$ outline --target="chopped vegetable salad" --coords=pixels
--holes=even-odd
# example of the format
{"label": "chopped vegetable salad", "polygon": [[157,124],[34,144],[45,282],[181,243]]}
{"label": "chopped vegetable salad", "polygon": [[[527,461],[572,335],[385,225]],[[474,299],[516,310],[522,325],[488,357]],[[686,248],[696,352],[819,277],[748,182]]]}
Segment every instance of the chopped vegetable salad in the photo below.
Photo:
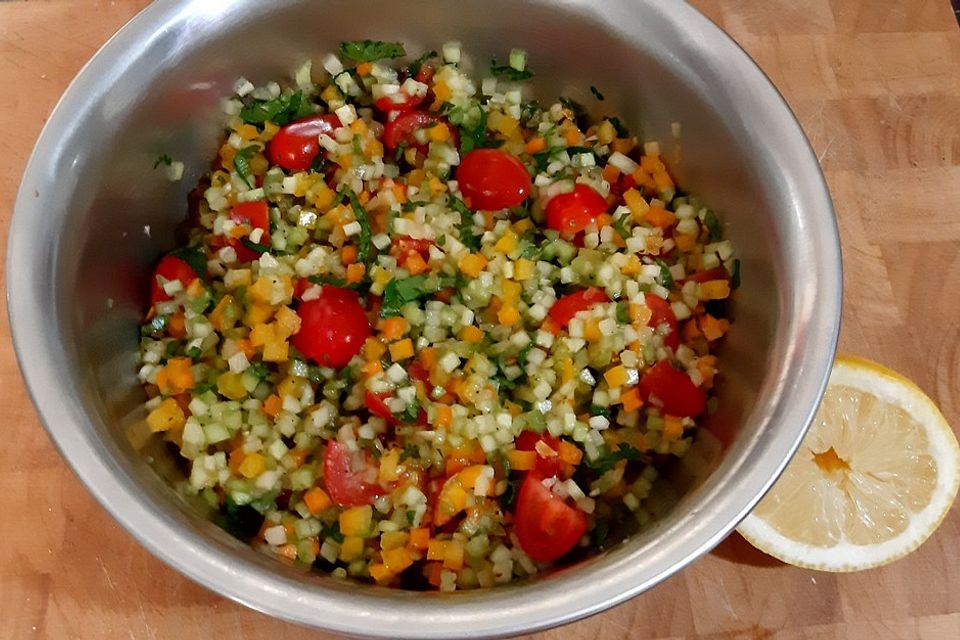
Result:
{"label": "chopped vegetable salad", "polygon": [[158,261],[150,281],[151,306],[141,329],[140,376],[148,395],[146,424],[187,463],[183,491],[206,498],[226,528],[281,561],[399,588],[452,590],[505,584],[587,556],[621,540],[608,535],[620,523],[649,521],[648,497],[660,472],[688,450],[702,418],[715,409],[716,346],[728,329],[724,306],[739,278],[737,262],[713,212],[677,188],[655,142],[640,143],[616,117],[591,118],[571,99],[544,104],[531,99],[533,72],[519,49],[475,79],[457,42],[405,64],[401,43],[358,41],[296,71],[291,81],[257,86],[242,78],[224,104],[226,132],[212,167],[190,198],[189,240]]}

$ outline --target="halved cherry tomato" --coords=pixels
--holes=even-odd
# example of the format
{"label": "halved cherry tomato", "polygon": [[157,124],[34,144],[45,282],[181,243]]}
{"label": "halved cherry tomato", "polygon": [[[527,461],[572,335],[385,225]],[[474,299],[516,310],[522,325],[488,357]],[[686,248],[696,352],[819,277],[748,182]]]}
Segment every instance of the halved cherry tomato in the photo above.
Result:
{"label": "halved cherry tomato", "polygon": [[328,442],[324,458],[323,469],[323,477],[326,488],[333,502],[342,507],[352,507],[371,503],[374,498],[385,493],[384,489],[377,485],[367,482],[364,478],[368,469],[354,470],[351,465],[353,456],[345,444],[335,441]]}
{"label": "halved cherry tomato", "polygon": [[409,111],[417,107],[425,100],[426,96],[412,96],[402,92],[390,96],[383,96],[374,102],[374,106],[380,111],[385,113]]}
{"label": "halved cherry tomato", "polygon": [[464,196],[469,199],[471,206],[476,209],[490,211],[513,207],[522,203],[529,195],[532,185],[530,174],[520,160],[511,154],[495,149],[482,148],[471,151],[463,157],[456,173],[460,189]]}
{"label": "halved cherry tomato", "polygon": [[[516,438],[515,448],[522,451],[536,451],[537,442],[542,442],[555,452],[559,452],[560,440],[548,433],[540,434],[530,431],[524,431]],[[558,455],[543,457],[538,453],[535,470],[543,477],[563,476],[563,462]]]}
{"label": "halved cherry tomato", "polygon": [[[261,239],[261,245],[266,239],[266,244],[269,244],[269,207],[266,201],[239,203],[232,208],[230,216],[232,221],[237,224],[249,225],[252,230],[258,228],[263,230],[264,234]],[[234,248],[239,262],[250,262],[259,258],[260,254],[244,245],[240,239],[230,237],[227,244]]]}
{"label": "halved cherry tomato", "polygon": [[536,562],[551,562],[567,554],[585,534],[588,524],[587,517],[580,509],[569,505],[560,497],[556,495],[542,483],[543,477],[535,472],[530,472],[524,481],[518,497],[515,518],[516,533],[521,547]]}
{"label": "halved cherry tomato", "polygon": [[608,202],[593,189],[583,184],[577,184],[574,191],[556,195],[547,203],[545,215],[547,226],[568,237],[580,232],[596,221],[597,217],[606,212]]}
{"label": "halved cherry tomato", "polygon": [[566,327],[570,321],[578,312],[586,310],[598,303],[611,301],[604,290],[596,287],[590,287],[563,296],[549,309],[548,316],[556,333]]}
{"label": "halved cherry tomato", "polygon": [[268,152],[272,164],[278,165],[290,171],[306,171],[310,169],[315,158],[320,151],[319,138],[320,134],[330,134],[335,129],[342,125],[338,117],[334,114],[325,114],[306,117],[292,122],[282,127],[270,141],[268,145]]}
{"label": "halved cherry tomato", "polygon": [[[418,142],[414,134],[418,130],[428,128],[442,122],[447,122],[445,117],[420,110],[412,110],[400,113],[397,117],[385,124],[382,140],[387,149],[394,151],[400,144],[416,147],[425,152],[426,148]],[[452,130],[453,139],[456,147],[457,145],[456,132]]]}
{"label": "halved cherry tomato", "polygon": [[412,380],[420,381],[426,386],[429,391],[430,388],[430,376],[429,372],[425,366],[419,362],[416,361],[407,366],[407,373]]}
{"label": "halved cherry tomato", "polygon": [[654,294],[650,293],[645,293],[645,303],[652,313],[651,317],[647,324],[651,327],[656,328],[664,324],[669,325],[669,332],[664,337],[664,343],[669,347],[675,350],[678,348],[679,344],[678,322],[669,302]]}
{"label": "halved cherry tomato", "polygon": [[151,282],[151,303],[155,303],[170,300],[171,296],[167,294],[157,280],[157,275],[169,281],[179,280],[184,289],[199,277],[194,270],[186,261],[171,255],[167,255],[160,260],[154,270]]}
{"label": "halved cherry tomato", "polygon": [[324,285],[319,298],[301,303],[296,311],[301,320],[301,326],[298,332],[291,337],[291,344],[299,350],[303,355],[321,365],[336,368],[342,368],[360,351],[365,340],[372,332],[366,313],[360,304],[356,292],[328,285]]}
{"label": "halved cherry tomato", "polygon": [[660,361],[641,376],[638,386],[639,393],[644,402],[649,402],[651,395],[660,400],[662,413],[680,417],[695,417],[705,412],[707,401],[706,394],[694,384],[687,374],[676,369],[666,361]]}

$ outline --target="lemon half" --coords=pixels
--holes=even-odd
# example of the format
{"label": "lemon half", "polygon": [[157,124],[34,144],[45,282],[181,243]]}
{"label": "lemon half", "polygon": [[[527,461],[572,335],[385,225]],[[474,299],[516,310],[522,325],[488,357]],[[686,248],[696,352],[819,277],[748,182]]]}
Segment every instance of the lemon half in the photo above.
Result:
{"label": "lemon half", "polygon": [[738,529],[740,534],[759,549],[787,563],[813,569],[838,572],[862,570],[887,564],[913,551],[931,535],[949,511],[960,487],[960,447],[950,426],[932,400],[917,385],[881,365],[856,357],[840,357],[835,363],[823,401],[804,442],[780,479]]}

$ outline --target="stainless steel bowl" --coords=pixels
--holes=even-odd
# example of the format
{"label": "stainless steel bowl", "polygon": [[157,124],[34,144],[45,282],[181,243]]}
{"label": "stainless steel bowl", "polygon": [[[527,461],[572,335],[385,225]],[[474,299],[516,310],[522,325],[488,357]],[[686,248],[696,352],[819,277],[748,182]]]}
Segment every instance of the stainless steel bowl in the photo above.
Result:
{"label": "stainless steel bowl", "polygon": [[[780,473],[803,436],[823,391],[834,353],[841,307],[841,261],[831,201],[815,158],[794,117],[771,84],[745,54],[713,24],[684,3],[630,0],[473,0],[454,4],[441,0],[412,3],[341,1],[157,0],[114,37],[77,77],[52,115],[37,144],[20,189],[10,234],[7,265],[10,318],[21,369],[46,428],[68,462],[104,507],[154,554],[201,584],[256,609],[298,623],[354,635],[420,638],[501,636],[558,625],[603,610],[650,588],[717,544],[751,508]],[[365,586],[301,572],[258,554],[209,522],[165,483],[163,459],[151,464],[127,439],[128,428],[143,417],[134,359],[149,267],[158,254],[173,246],[173,228],[185,213],[185,194],[208,165],[219,130],[218,101],[242,74],[257,83],[285,75],[304,59],[333,50],[340,39],[401,39],[414,52],[457,38],[480,65],[518,45],[528,50],[539,96],[568,95],[590,103],[589,85],[597,85],[606,96],[602,111],[622,114],[649,139],[660,138],[682,183],[720,211],[743,261],[743,285],[736,295],[736,319],[722,353],[724,384],[712,429],[736,435],[715,464],[705,463],[677,504],[653,526],[595,559],[524,584],[468,593],[426,595]],[[170,184],[152,166],[162,152],[186,162],[184,181]],[[675,121],[683,130],[678,142],[671,134]]]}

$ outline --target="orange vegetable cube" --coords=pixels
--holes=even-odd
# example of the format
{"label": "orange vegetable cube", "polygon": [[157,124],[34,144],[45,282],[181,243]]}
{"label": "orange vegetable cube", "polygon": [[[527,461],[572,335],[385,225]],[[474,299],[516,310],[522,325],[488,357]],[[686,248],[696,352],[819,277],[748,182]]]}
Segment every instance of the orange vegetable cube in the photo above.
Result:
{"label": "orange vegetable cube", "polygon": [[463,328],[460,336],[463,341],[474,344],[482,342],[484,336],[484,332],[474,325],[470,325]]}
{"label": "orange vegetable cube", "polygon": [[183,411],[174,398],[167,398],[156,408],[148,415],[146,421],[152,432],[159,432],[180,429],[185,425],[186,419]]}
{"label": "orange vegetable cube", "polygon": [[507,452],[506,457],[511,470],[520,471],[528,471],[535,468],[537,460],[537,455],[535,451],[524,451],[515,449]]}
{"label": "orange vegetable cube", "polygon": [[722,280],[713,280],[705,282],[699,284],[697,293],[700,300],[707,300],[724,299],[730,296],[730,286],[728,280],[720,279]]}
{"label": "orange vegetable cube", "polygon": [[390,582],[394,576],[384,564],[375,563],[377,564],[371,564],[369,568],[370,576],[379,584],[386,584]]}
{"label": "orange vegetable cube", "polygon": [[604,374],[604,378],[611,389],[612,388],[619,388],[628,382],[629,378],[628,372],[623,365],[618,365],[607,370]]}
{"label": "orange vegetable cube", "polygon": [[621,393],[620,400],[624,410],[630,412],[638,409],[644,404],[641,398],[637,387],[633,387],[627,391]]}
{"label": "orange vegetable cube", "polygon": [[321,488],[317,487],[313,487],[304,494],[303,501],[312,515],[317,515],[332,506],[332,501],[328,494]]}
{"label": "orange vegetable cube", "polygon": [[388,570],[395,574],[400,573],[414,563],[410,553],[406,548],[401,546],[397,548],[382,551],[381,555],[384,563]]}
{"label": "orange vegetable cube", "polygon": [[482,255],[477,253],[473,253],[465,256],[461,259],[458,266],[462,272],[474,278],[478,277],[479,275],[487,265],[487,259]]}
{"label": "orange vegetable cube", "polygon": [[411,339],[407,338],[391,344],[389,347],[390,354],[393,361],[396,362],[410,358],[414,356],[414,346]]}
{"label": "orange vegetable cube", "polygon": [[502,307],[497,313],[497,317],[500,324],[504,326],[511,326],[517,323],[520,319],[519,311],[513,305],[507,304]]}
{"label": "orange vegetable cube", "polygon": [[563,461],[574,466],[580,463],[583,456],[583,452],[579,447],[564,440],[561,440],[558,450],[558,457]]}
{"label": "orange vegetable cube", "polygon": [[650,207],[644,215],[644,220],[654,226],[665,229],[671,227],[676,220],[676,215],[661,207]]}
{"label": "orange vegetable cube", "polygon": [[252,479],[260,475],[264,470],[266,461],[263,455],[255,451],[244,456],[242,461],[239,466],[239,471],[241,475],[248,479]]}
{"label": "orange vegetable cube", "polygon": [[282,400],[278,395],[272,394],[264,400],[262,408],[265,413],[272,418],[275,418],[278,413],[282,410]]}
{"label": "orange vegetable cube", "polygon": [[420,550],[426,550],[430,541],[430,530],[425,527],[411,529],[409,533],[408,546],[413,549]]}
{"label": "orange vegetable cube", "polygon": [[439,405],[438,403],[436,410],[436,415],[434,425],[440,428],[450,428],[452,421],[452,408],[446,405]]}
{"label": "orange vegetable cube", "polygon": [[347,536],[341,546],[339,557],[342,561],[349,562],[361,558],[363,554],[365,544],[363,537],[353,536]]}

